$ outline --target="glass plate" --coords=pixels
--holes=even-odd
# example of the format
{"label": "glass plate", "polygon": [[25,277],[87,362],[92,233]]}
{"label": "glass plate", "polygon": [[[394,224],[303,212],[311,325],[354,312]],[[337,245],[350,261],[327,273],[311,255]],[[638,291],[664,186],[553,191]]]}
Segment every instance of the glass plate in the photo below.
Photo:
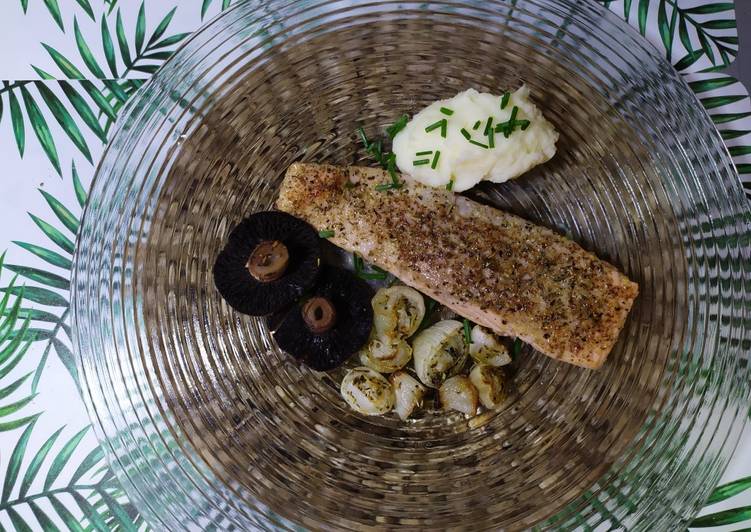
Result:
{"label": "glass plate", "polygon": [[[242,2],[207,24],[133,97],[99,168],[81,228],[74,273],[74,320],[81,375],[89,413],[111,463],[129,496],[156,529],[360,528],[519,529],[533,527],[628,527],[637,530],[679,529],[691,519],[721,475],[746,420],[749,401],[749,213],[734,168],[717,132],[683,80],[635,31],[593,1],[541,0],[463,2],[351,2],[274,0]],[[553,161],[509,184],[478,187],[473,196],[567,234],[638,281],[642,292],[604,369],[593,372],[556,362],[525,347],[517,365],[513,396],[497,414],[472,420],[429,411],[405,424],[392,417],[364,418],[347,409],[337,390],[338,374],[315,374],[278,350],[262,321],[236,314],[224,303],[212,284],[211,266],[230,229],[247,214],[271,206],[286,167],[296,160],[370,165],[353,132],[359,126],[378,134],[400,115],[469,87],[496,93],[524,84],[562,135]]]}

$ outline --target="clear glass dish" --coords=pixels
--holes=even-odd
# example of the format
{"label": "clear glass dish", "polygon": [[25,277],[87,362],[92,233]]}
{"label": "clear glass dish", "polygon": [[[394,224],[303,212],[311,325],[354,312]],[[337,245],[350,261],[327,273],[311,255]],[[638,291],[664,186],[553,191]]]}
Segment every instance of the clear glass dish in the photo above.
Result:
{"label": "clear glass dish", "polygon": [[[711,122],[679,76],[638,34],[595,2],[540,0],[461,2],[352,2],[275,0],[242,2],[199,30],[133,99],[99,167],[81,229],[74,273],[74,322],[85,398],[95,429],[125,490],[155,529],[382,528],[490,529],[627,527],[634,530],[673,530],[686,526],[724,470],[746,420],[749,401],[749,212],[731,160]],[[229,230],[249,213],[270,207],[286,166],[299,160],[370,164],[353,134],[358,125],[379,133],[399,115],[469,87],[497,93],[523,83],[561,133],[558,155],[549,164],[509,184],[480,187],[473,195],[564,233],[618,266],[641,285],[641,294],[617,345],[602,371],[589,371],[555,362],[525,347],[518,364],[514,396],[497,415],[478,421],[428,412],[407,424],[390,417],[365,418],[348,410],[336,391],[336,375],[314,374],[277,349],[262,321],[232,313],[213,287],[211,266]]]}

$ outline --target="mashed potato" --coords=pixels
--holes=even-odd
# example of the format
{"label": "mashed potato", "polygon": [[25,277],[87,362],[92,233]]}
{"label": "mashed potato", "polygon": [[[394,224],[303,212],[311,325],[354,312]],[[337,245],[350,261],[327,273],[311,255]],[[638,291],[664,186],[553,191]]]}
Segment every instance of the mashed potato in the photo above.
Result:
{"label": "mashed potato", "polygon": [[[509,96],[501,109],[503,97],[468,89],[452,98],[435,102],[419,112],[393,140],[393,151],[396,155],[396,162],[401,172],[428,186],[450,188],[455,191],[467,190],[483,180],[499,183],[517,177],[537,165],[545,162],[555,155],[558,133],[529,99],[529,89],[523,86]],[[508,131],[513,109],[517,108],[513,129]],[[486,126],[491,117],[492,135]]]}

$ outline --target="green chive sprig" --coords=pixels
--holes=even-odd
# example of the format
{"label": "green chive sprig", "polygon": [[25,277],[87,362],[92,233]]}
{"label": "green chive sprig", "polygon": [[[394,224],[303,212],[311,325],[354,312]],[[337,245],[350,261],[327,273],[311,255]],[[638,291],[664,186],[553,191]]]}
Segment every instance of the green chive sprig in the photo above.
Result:
{"label": "green chive sprig", "polygon": [[424,129],[428,133],[440,128],[440,133],[442,138],[446,138],[447,128],[447,119],[442,119],[429,125]]}
{"label": "green chive sprig", "polygon": [[504,137],[507,138],[511,135],[516,127],[518,127],[523,130],[526,130],[530,124],[530,120],[518,120],[516,119],[518,112],[518,107],[514,105],[509,120],[496,125],[494,131],[497,133],[503,133]]}
{"label": "green chive sprig", "polygon": [[391,178],[392,182],[391,181],[392,188],[397,189],[402,187],[403,183],[399,181],[398,176],[396,172],[396,156],[393,152],[388,155],[386,168]]}
{"label": "green chive sprig", "polygon": [[501,110],[505,109],[509,102],[511,96],[510,92],[506,91],[502,96],[501,100],[500,107]]}
{"label": "green chive sprig", "polygon": [[436,169],[440,156],[441,153],[440,150],[436,150],[431,163],[431,169]]}
{"label": "green chive sprig", "polygon": [[454,180],[452,177],[448,183],[447,183],[445,187],[447,191],[452,191],[453,189],[454,184]]}
{"label": "green chive sprig", "polygon": [[469,345],[473,343],[471,339],[470,324],[469,320],[465,318],[464,317],[463,322],[464,338],[465,344],[469,346]]}
{"label": "green chive sprig", "polygon": [[334,230],[323,230],[318,232],[318,234],[320,238],[322,238],[327,239],[332,237],[336,234]]}
{"label": "green chive sprig", "polygon": [[418,160],[414,160],[412,165],[416,166],[427,165],[431,163],[430,159],[422,159]]}
{"label": "green chive sprig", "polygon": [[386,132],[390,139],[392,139],[401,131],[405,128],[409,119],[408,114],[403,114],[399,119],[386,129]]}
{"label": "green chive sprig", "polygon": [[353,261],[356,275],[361,278],[367,280],[385,280],[389,276],[387,272],[375,266],[372,266],[372,272],[367,271],[362,257],[355,253],[353,256]]}
{"label": "green chive sprig", "polygon": [[512,358],[515,359],[519,356],[522,347],[522,343],[520,339],[516,338],[513,343],[512,350]]}
{"label": "green chive sprig", "polygon": [[440,110],[440,112],[448,116],[449,116],[453,115],[454,111],[451,109],[445,107],[441,107]]}
{"label": "green chive sprig", "polygon": [[[376,190],[382,191],[401,188],[403,183],[399,181],[398,175],[396,171],[396,155],[393,153],[384,153],[382,140],[372,141],[368,138],[363,128],[361,127],[357,129],[357,133],[360,138],[361,142],[366,150],[381,166],[387,170],[391,178],[391,183],[385,184],[380,184],[376,186]],[[402,120],[400,119],[395,125],[396,125]]]}
{"label": "green chive sprig", "polygon": [[382,167],[387,168],[388,164],[388,156],[383,153],[382,144],[382,140],[371,141],[367,136],[363,128],[361,126],[357,131],[364,148]]}
{"label": "green chive sprig", "polygon": [[493,118],[492,116],[489,116],[486,123],[483,134],[488,137],[490,131],[492,130],[492,126]]}
{"label": "green chive sprig", "polygon": [[430,155],[434,152],[431,150],[428,150],[424,151],[416,152],[416,156]]}

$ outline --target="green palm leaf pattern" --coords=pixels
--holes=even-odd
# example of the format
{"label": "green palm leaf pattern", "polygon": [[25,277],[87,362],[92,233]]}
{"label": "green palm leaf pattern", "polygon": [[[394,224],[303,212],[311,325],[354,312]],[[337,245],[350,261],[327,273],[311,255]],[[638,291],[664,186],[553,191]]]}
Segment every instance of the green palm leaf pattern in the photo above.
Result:
{"label": "green palm leaf pattern", "polygon": [[[692,521],[690,527],[700,528],[734,524],[746,521],[751,521],[751,506],[743,506],[726,510],[710,513],[697,518]],[[713,491],[706,504],[709,506],[728,499],[751,489],[751,477],[745,477],[735,481],[719,486]]]}
{"label": "green palm leaf pattern", "polygon": [[[39,191],[52,212],[51,223],[33,215],[29,215],[49,241],[46,245],[24,242],[15,242],[20,248],[50,264],[52,269],[44,269],[24,265],[8,264],[6,268],[28,283],[23,289],[13,282],[0,290],[8,295],[22,296],[24,300],[42,305],[44,309],[19,309],[12,317],[25,316],[26,322],[25,329],[11,331],[8,336],[18,342],[45,342],[45,346],[31,382],[31,394],[36,392],[49,355],[53,350],[78,386],[78,377],[73,354],[68,344],[71,334],[67,321],[70,307],[68,299],[70,271],[74,248],[73,241],[80,222],[70,209],[53,196],[41,190]],[[71,165],[71,185],[77,192],[79,201],[82,205],[86,198],[76,167]]]}
{"label": "green palm leaf pattern", "polygon": [[[57,530],[51,517],[54,513],[71,530],[86,530],[90,525],[93,529],[107,531],[117,529],[132,531],[143,529],[142,520],[133,506],[125,500],[123,491],[107,467],[102,468],[104,455],[98,447],[78,462],[73,475],[65,482],[60,482],[62,470],[69,464],[90,428],[86,427],[76,433],[61,445],[57,442],[65,427],[58,428],[35,451],[30,452],[29,443],[35,428],[37,417],[29,421],[7,460],[0,499],[0,513],[5,512],[17,530]],[[59,499],[64,496],[69,496],[74,500],[86,521],[82,522]],[[22,516],[20,511],[24,506],[29,508],[36,522]],[[32,457],[24,469],[23,464],[28,453]],[[33,489],[35,485],[42,484],[41,488]]]}
{"label": "green palm leaf pattern", "polygon": [[738,53],[738,41],[733,2],[721,1],[709,2],[703,5],[691,7],[683,0],[597,0],[609,9],[620,14],[628,21],[635,22],[641,34],[649,37],[650,19],[656,21],[657,34],[654,38],[659,38],[668,60],[672,60],[679,71],[688,69],[702,58],[706,58],[712,66],[729,65]]}
{"label": "green palm leaf pattern", "polygon": [[[714,72],[688,74],[686,78],[689,85],[696,94],[720,133],[729,150],[745,188],[747,196],[751,199],[751,106],[746,89],[736,79],[731,76]],[[740,102],[743,106],[741,110],[737,109]]]}
{"label": "green palm leaf pattern", "polygon": [[[103,14],[101,18],[101,48],[107,67],[106,71],[92,51],[92,43],[86,41],[74,16],[73,24],[76,46],[82,62],[94,78],[114,80],[134,76],[134,73],[152,74],[174,51],[174,47],[190,34],[180,33],[162,38],[173,18],[176,8],[172,9],[157,25],[147,40],[147,15],[145,3],[141,1],[135,29],[131,32],[125,27],[120,8],[115,10],[115,21],[108,20],[109,14]],[[67,79],[83,79],[87,77],[75,63],[50,46],[43,45],[53,61]],[[104,85],[123,100],[127,100],[127,94],[110,85]],[[115,36],[113,40],[113,28]]]}
{"label": "green palm leaf pattern", "polygon": [[[138,530],[146,526],[107,467],[101,468],[104,452],[97,446],[81,461],[75,459],[87,429],[63,438],[63,426],[50,434],[39,447],[30,441],[39,416],[32,404],[50,353],[54,352],[77,383],[77,375],[70,346],[69,309],[69,278],[79,213],[86,201],[86,189],[73,163],[68,182],[76,198],[72,206],[41,190],[48,214],[30,217],[41,232],[39,242],[13,242],[27,255],[41,262],[0,265],[16,277],[0,289],[0,431],[21,431],[10,458],[2,454],[6,469],[0,500],[0,511],[17,530],[56,530],[61,521],[69,530]],[[22,9],[45,9],[72,44],[71,53],[42,44],[52,62],[43,68],[32,67],[41,80],[4,81],[0,90],[0,121],[5,117],[21,157],[28,143],[39,143],[58,174],[62,174],[60,158],[67,159],[65,149],[70,145],[92,163],[92,136],[104,143],[120,110],[151,74],[168,58],[188,33],[168,34],[178,4],[154,26],[149,22],[146,2],[129,4],[115,0],[95,0],[76,0],[73,11],[62,13],[60,0],[19,0]],[[736,56],[738,47],[732,2],[710,1],[691,7],[682,0],[596,0],[629,21],[665,51],[666,56],[681,72],[726,64]],[[749,98],[733,78],[711,71],[689,77],[692,88],[723,135],[751,198],[751,107],[740,111],[735,107]],[[608,524],[616,529],[621,524],[611,510],[629,503],[626,493],[593,489],[588,495],[594,511],[588,515],[568,516],[586,529]],[[735,510],[718,511],[696,519],[692,526],[700,527],[739,523],[751,517],[751,507],[739,505]],[[709,506],[751,490],[749,477],[718,487],[707,502]],[[198,0],[190,6],[202,20],[230,7],[231,0]],[[45,347],[34,371],[16,369],[34,344]],[[96,23],[96,33],[86,33],[87,17]],[[67,80],[53,82],[55,67]],[[65,485],[65,470],[75,470]],[[134,20],[126,16],[130,9],[138,12]],[[77,504],[77,511],[66,505],[71,499]]]}
{"label": "green palm leaf pattern", "polygon": [[[53,62],[67,79],[80,81],[83,90],[98,110],[96,115],[79,93],[72,94],[70,82],[60,82],[68,99],[86,126],[105,142],[110,129],[118,113],[129,98],[143,83],[141,78],[150,76],[173,54],[175,47],[190,34],[180,33],[164,37],[178,7],[169,11],[154,28],[147,39],[147,13],[145,3],[141,2],[134,31],[130,33],[124,24],[120,9],[115,9],[116,2],[111,2],[110,13],[103,14],[100,21],[101,35],[101,45],[95,46],[84,37],[76,17],[73,17],[73,31],[75,43],[83,68],[51,46],[41,43]],[[104,61],[98,60],[93,51],[97,47],[101,48]],[[76,131],[71,126],[65,131],[72,140],[76,136]],[[85,157],[89,149],[80,143],[76,145]],[[87,81],[84,71],[88,71],[98,82]],[[19,132],[19,151],[22,151],[23,133],[23,128]],[[114,9],[114,22],[107,19]],[[45,71],[34,66],[37,72],[47,75]],[[13,117],[13,101],[9,101],[12,112]]]}
{"label": "green palm leaf pattern", "polygon": [[[104,105],[111,109],[104,95],[89,82],[45,81],[29,81],[10,83],[6,81],[0,89],[0,102],[4,96],[7,100],[15,140],[20,155],[23,156],[26,144],[26,123],[28,122],[37,140],[58,174],[62,174],[58,152],[58,146],[60,139],[56,137],[43,108],[53,117],[59,128],[77,149],[89,162],[93,163],[91,152],[82,130],[74,118],[74,114],[81,118],[84,126],[95,134],[103,142],[107,141],[104,129],[93,109]],[[68,108],[63,99],[67,100]],[[116,116],[114,110],[110,113]]]}
{"label": "green palm leaf pattern", "polygon": [[[24,301],[24,287],[15,285],[19,276],[15,275],[0,298],[0,384],[0,432],[13,430],[28,423],[38,415],[26,416],[20,412],[37,396],[32,389],[26,391],[22,390],[29,377],[29,373],[19,376],[12,376],[12,371],[19,363],[31,345],[31,341],[27,339],[31,319],[22,317],[22,305]],[[4,263],[4,253],[0,257],[0,274],[4,268],[9,269]]]}
{"label": "green palm leaf pattern", "polygon": [[[49,14],[61,30],[65,30],[58,0],[41,0]],[[94,19],[94,12],[89,0],[75,0],[78,5],[90,18]],[[20,0],[20,5],[24,13],[27,13],[28,9],[29,0]]]}
{"label": "green palm leaf pattern", "polygon": [[[202,21],[211,6],[214,2],[214,0],[202,0],[200,15]],[[223,11],[230,7],[231,3],[231,0],[222,0],[221,5],[221,11]]]}

